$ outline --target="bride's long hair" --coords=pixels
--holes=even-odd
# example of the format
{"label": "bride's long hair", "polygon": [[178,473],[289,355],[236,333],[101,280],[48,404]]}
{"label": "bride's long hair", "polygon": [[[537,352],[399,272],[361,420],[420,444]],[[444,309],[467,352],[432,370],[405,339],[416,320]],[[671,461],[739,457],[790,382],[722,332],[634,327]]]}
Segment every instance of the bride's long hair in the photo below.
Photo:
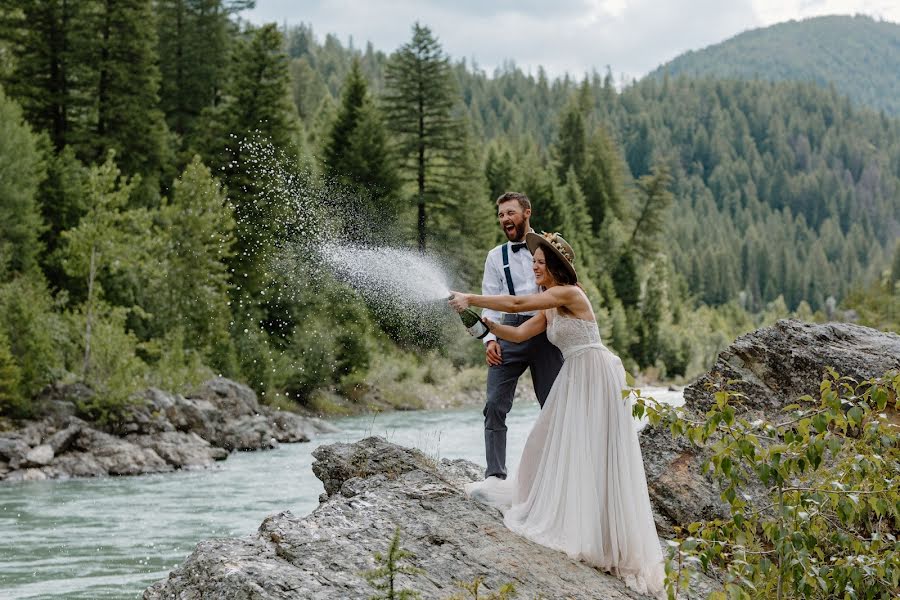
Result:
{"label": "bride's long hair", "polygon": [[554,282],[558,285],[578,285],[577,280],[563,262],[564,259],[559,257],[556,253],[546,250],[543,252],[545,259],[547,270],[553,278]]}

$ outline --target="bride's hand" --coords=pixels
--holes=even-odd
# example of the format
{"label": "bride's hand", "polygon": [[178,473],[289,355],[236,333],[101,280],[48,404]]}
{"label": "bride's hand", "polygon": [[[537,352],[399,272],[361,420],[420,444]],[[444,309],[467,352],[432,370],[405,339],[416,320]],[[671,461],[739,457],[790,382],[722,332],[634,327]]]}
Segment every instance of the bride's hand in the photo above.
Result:
{"label": "bride's hand", "polygon": [[451,291],[452,296],[448,302],[451,307],[458,312],[461,312],[467,309],[469,305],[467,294]]}

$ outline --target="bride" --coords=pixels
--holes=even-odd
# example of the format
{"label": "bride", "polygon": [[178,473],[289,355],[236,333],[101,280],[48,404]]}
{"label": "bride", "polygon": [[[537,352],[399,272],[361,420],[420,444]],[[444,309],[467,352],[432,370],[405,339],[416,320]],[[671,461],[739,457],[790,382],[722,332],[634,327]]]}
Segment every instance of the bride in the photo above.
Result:
{"label": "bride", "polygon": [[545,290],[538,294],[522,296],[485,296],[455,293],[449,304],[460,311],[471,305],[505,312],[542,311],[518,327],[486,322],[491,332],[506,340],[519,343],[546,330],[549,340],[561,349],[565,362],[526,441],[517,472],[505,480],[494,477],[466,486],[466,493],[472,498],[503,509],[505,524],[514,532],[622,577],[629,586],[642,593],[660,594],[663,590],[664,566],[651,509],[639,443],[628,400],[620,394],[626,386],[624,369],[620,359],[602,344],[590,302],[578,284],[571,246],[556,233],[528,233],[525,241],[534,258],[533,267],[537,283]]}

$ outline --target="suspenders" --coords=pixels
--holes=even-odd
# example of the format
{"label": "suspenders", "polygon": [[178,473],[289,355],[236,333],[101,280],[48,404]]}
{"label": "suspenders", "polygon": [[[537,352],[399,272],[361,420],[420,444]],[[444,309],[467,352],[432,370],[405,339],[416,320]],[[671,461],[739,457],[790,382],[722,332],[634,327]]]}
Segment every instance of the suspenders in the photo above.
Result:
{"label": "suspenders", "polygon": [[503,244],[502,249],[502,255],[503,267],[508,289],[510,295],[516,295],[512,279],[509,261],[509,248],[508,244]]}

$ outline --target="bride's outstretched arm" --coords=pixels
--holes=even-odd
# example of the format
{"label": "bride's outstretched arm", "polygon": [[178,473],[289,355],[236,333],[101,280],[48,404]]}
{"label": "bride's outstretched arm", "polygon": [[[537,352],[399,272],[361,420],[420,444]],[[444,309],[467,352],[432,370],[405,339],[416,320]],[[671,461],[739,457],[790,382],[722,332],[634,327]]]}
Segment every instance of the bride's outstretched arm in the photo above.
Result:
{"label": "bride's outstretched arm", "polygon": [[540,293],[521,296],[503,295],[490,295],[486,296],[456,292],[452,292],[454,298],[449,302],[456,310],[465,310],[469,305],[506,312],[522,312],[542,310],[563,306],[578,300],[580,292],[576,286],[556,286]]}
{"label": "bride's outstretched arm", "polygon": [[484,320],[491,332],[498,337],[511,342],[518,343],[525,341],[545,331],[547,323],[545,313],[541,311],[533,317],[522,324],[518,326],[503,325],[486,319]]}

